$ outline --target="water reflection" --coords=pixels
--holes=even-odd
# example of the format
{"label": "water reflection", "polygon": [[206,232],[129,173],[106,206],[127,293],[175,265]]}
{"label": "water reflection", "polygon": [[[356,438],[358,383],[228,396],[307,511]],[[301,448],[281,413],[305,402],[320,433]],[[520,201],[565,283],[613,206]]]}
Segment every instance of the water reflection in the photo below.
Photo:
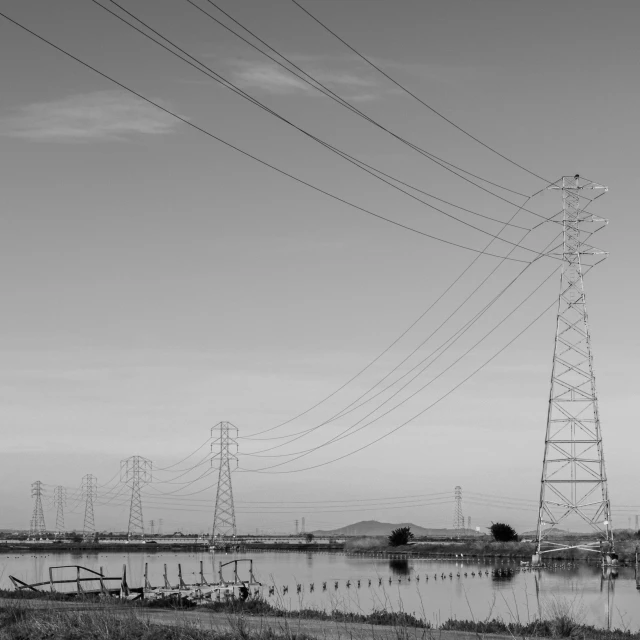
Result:
{"label": "water reflection", "polygon": [[389,567],[391,571],[392,575],[404,576],[408,576],[410,574],[410,570],[409,563],[407,559],[389,559]]}
{"label": "water reflection", "polygon": [[[148,567],[148,581],[155,586],[178,583],[178,570],[187,581],[199,579],[201,566],[207,581],[217,580],[219,564],[235,558],[253,558],[255,577],[266,586],[265,596],[269,599],[269,588],[273,586],[284,607],[294,609],[303,606],[295,585],[301,584],[305,606],[329,610],[335,607],[357,611],[368,611],[385,606],[412,611],[424,611],[427,618],[434,623],[447,617],[482,619],[489,615],[509,618],[516,609],[527,618],[545,613],[551,601],[584,609],[584,622],[602,627],[627,627],[634,631],[640,626],[640,577],[633,567],[619,567],[616,572],[598,565],[581,563],[570,568],[556,567],[536,571],[524,570],[515,562],[485,559],[452,560],[361,557],[340,554],[280,553],[271,552],[240,554],[189,552],[155,548],[152,553],[129,552],[123,549],[117,552],[87,552],[38,554],[7,552],[0,555],[0,587],[11,588],[9,574],[28,583],[48,580],[48,567],[62,565],[80,565],[95,570],[102,568],[106,576],[120,577],[125,564],[129,583],[133,586],[142,586]],[[286,585],[289,594],[282,594]]]}

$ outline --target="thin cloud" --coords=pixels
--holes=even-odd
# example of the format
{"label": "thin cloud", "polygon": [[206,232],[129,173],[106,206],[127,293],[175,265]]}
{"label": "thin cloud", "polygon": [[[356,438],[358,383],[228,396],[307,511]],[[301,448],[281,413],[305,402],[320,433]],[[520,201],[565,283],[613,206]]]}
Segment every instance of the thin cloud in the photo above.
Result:
{"label": "thin cloud", "polygon": [[18,109],[15,113],[0,120],[0,131],[3,135],[40,142],[78,142],[126,140],[136,135],[154,135],[171,133],[175,128],[177,123],[175,119],[142,101],[122,91],[115,90],[73,95],[60,100],[29,104]]}
{"label": "thin cloud", "polygon": [[[307,95],[319,95],[319,92],[310,85],[291,74],[275,64],[250,61],[236,60],[231,63],[234,82],[244,88],[253,88],[266,92],[276,94],[290,94],[295,93]],[[307,72],[313,77],[326,86],[333,89],[348,89],[357,90],[369,100],[379,96],[378,83],[374,78],[359,75],[347,71],[312,68],[306,65]]]}
{"label": "thin cloud", "polygon": [[278,67],[274,65],[256,64],[241,62],[234,63],[238,68],[234,71],[234,75],[236,83],[245,88],[254,87],[272,93],[287,94],[296,92],[311,94],[316,91],[307,84]]}

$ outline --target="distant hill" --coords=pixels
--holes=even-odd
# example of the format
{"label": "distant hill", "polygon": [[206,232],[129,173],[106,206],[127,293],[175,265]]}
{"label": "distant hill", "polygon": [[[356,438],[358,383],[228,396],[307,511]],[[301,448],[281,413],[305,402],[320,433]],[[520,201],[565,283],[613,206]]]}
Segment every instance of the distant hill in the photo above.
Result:
{"label": "distant hill", "polygon": [[[389,536],[393,530],[402,527],[410,527],[411,531],[416,537],[429,536],[448,537],[460,534],[458,530],[450,529],[426,528],[408,522],[400,523],[387,523],[374,521],[362,521],[340,528],[332,530],[318,530],[310,532],[317,536]],[[483,535],[475,530],[464,529],[462,535],[468,536],[473,535]]]}

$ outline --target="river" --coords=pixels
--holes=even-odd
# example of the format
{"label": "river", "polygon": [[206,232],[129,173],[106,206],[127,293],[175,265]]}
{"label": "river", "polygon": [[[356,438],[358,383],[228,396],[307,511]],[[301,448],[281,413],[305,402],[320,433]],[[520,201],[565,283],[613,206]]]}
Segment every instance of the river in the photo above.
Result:
{"label": "river", "polygon": [[[274,604],[291,610],[303,607],[368,612],[378,609],[404,610],[437,625],[450,618],[482,620],[491,617],[499,617],[506,621],[527,622],[556,608],[570,609],[573,615],[585,623],[604,628],[621,628],[636,631],[640,628],[640,590],[636,589],[635,568],[621,567],[616,578],[603,578],[600,567],[580,563],[568,568],[549,568],[536,571],[517,571],[519,563],[506,560],[480,560],[448,561],[429,559],[402,560],[335,553],[257,552],[232,554],[157,550],[153,552],[86,552],[62,553],[4,552],[0,557],[0,588],[11,588],[10,575],[30,583],[48,580],[48,566],[79,565],[96,570],[103,566],[105,575],[119,576],[126,564],[129,586],[143,585],[144,567],[147,562],[149,580],[153,586],[161,586],[165,563],[171,584],[177,584],[179,562],[185,582],[197,582],[202,560],[205,578],[210,581],[216,580],[219,563],[235,559],[253,558],[255,577],[265,585],[264,596]],[[514,569],[509,577],[493,577],[492,569]],[[244,578],[247,571],[240,564],[239,574]],[[267,586],[275,586],[274,594],[269,596]],[[75,578],[75,572],[60,577]]]}

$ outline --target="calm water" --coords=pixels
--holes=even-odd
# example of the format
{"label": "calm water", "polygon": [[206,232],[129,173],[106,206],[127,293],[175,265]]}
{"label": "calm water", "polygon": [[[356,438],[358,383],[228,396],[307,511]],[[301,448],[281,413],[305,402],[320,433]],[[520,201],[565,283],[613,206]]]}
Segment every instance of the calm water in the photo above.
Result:
{"label": "calm water", "polygon": [[[517,567],[516,562],[458,562],[423,559],[399,560],[321,553],[273,553],[221,554],[177,552],[125,553],[112,551],[101,553],[17,553],[0,555],[0,587],[11,588],[9,574],[29,583],[48,580],[48,566],[77,564],[97,570],[102,566],[106,575],[119,576],[125,563],[130,586],[142,586],[145,562],[149,567],[149,579],[153,586],[162,585],[163,565],[167,565],[170,583],[177,584],[178,562],[182,565],[183,578],[187,583],[197,581],[202,559],[206,578],[212,582],[217,575],[218,563],[237,558],[253,558],[255,577],[265,585],[276,585],[275,595],[269,597],[266,587],[263,594],[275,604],[293,609],[303,606],[369,612],[379,607],[410,612],[437,624],[451,617],[481,619],[498,616],[506,620],[528,621],[558,603],[570,606],[585,623],[638,630],[640,626],[640,591],[636,589],[634,568],[620,568],[617,579],[603,579],[599,568],[582,564],[570,569],[543,570],[536,572],[520,572],[508,578],[492,578],[491,569],[498,567]],[[59,577],[74,578],[75,572],[68,573]],[[288,594],[283,594],[283,586],[289,586]],[[297,583],[302,585],[301,593],[297,593]],[[243,578],[247,571],[243,569],[238,571]],[[315,586],[314,592],[309,591],[312,582]],[[321,586],[326,581],[326,592]]]}

